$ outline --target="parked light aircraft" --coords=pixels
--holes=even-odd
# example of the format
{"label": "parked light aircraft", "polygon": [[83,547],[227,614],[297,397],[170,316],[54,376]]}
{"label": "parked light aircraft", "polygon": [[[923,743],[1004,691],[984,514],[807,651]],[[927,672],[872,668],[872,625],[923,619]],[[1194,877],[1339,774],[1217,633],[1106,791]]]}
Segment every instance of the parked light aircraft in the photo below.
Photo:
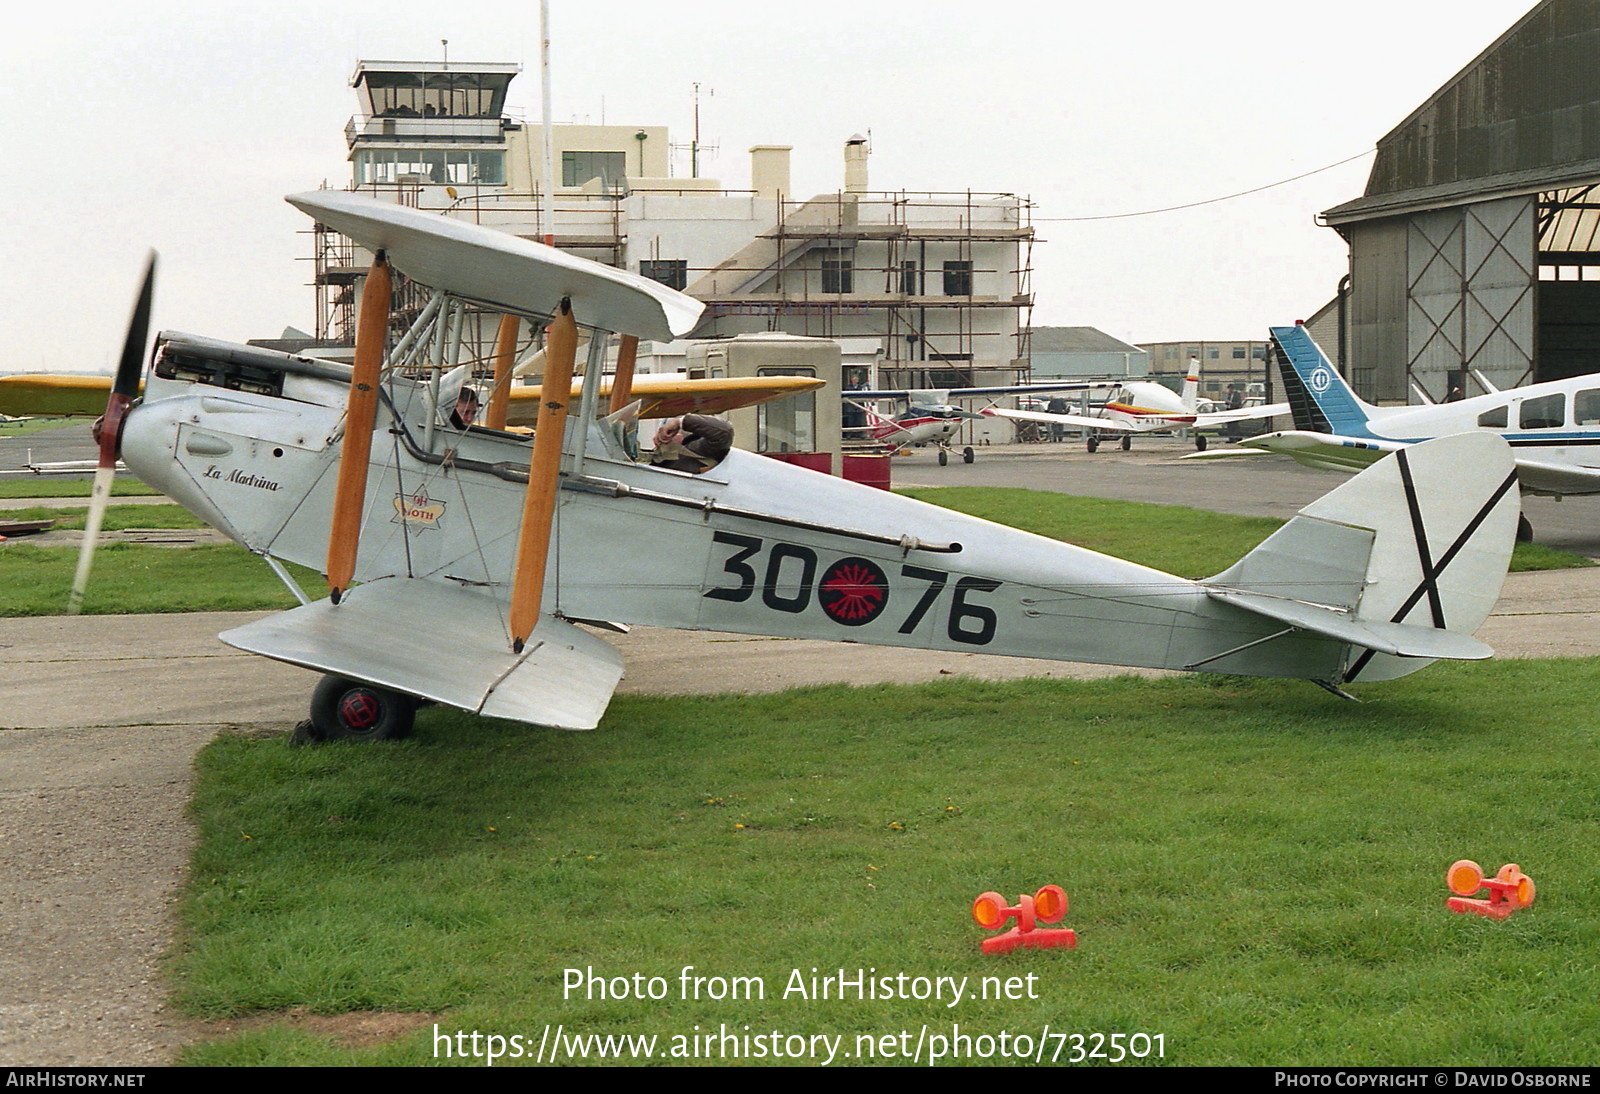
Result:
{"label": "parked light aircraft", "polygon": [[[1302,325],[1270,328],[1296,429],[1267,434],[1241,442],[1245,449],[1285,454],[1309,466],[1349,471],[1362,469],[1385,455],[1427,439],[1472,431],[1494,432],[1510,443],[1523,493],[1550,496],[1600,494],[1600,376],[1588,375],[1536,384],[1447,403],[1418,406],[1376,407],[1358,398]],[[1531,538],[1531,529],[1523,519],[1519,527],[1519,538]]]}
{"label": "parked light aircraft", "polygon": [[[1070,382],[949,389],[876,391],[852,390],[842,393],[845,401],[865,414],[868,425],[846,428],[846,432],[864,433],[874,442],[896,448],[932,443],[939,447],[938,463],[942,466],[947,464],[951,448],[949,442],[965,420],[979,418],[990,413],[990,408],[979,413],[954,405],[954,399],[990,399],[1018,395],[1047,395],[1107,386],[1100,383],[1074,381]],[[873,404],[879,400],[891,400],[905,408],[890,417],[879,412]],[[974,463],[975,451],[968,445],[961,450],[963,462]]]}
{"label": "parked light aircraft", "polygon": [[[949,461],[950,441],[965,419],[975,415],[935,397],[941,393],[927,393],[929,406],[913,402],[915,392],[845,392],[845,401],[859,410],[868,422],[863,426],[846,426],[843,431],[848,434],[862,434],[871,442],[894,450],[931,443],[938,447],[938,463],[945,466]],[[894,399],[907,403],[906,409],[891,416],[884,415],[872,403],[879,399]],[[962,452],[963,462],[972,463],[975,457],[974,450],[966,445]]]}
{"label": "parked light aircraft", "polygon": [[1129,450],[1134,434],[1182,428],[1193,429],[1197,450],[1205,451],[1207,439],[1199,430],[1270,417],[1290,411],[1287,403],[1213,412],[1197,411],[1199,379],[1198,362],[1192,358],[1182,392],[1177,393],[1154,381],[1123,381],[1114,387],[1104,407],[1090,415],[990,408],[982,412],[987,415],[1066,426],[1087,431],[1086,447],[1090,453],[1097,451],[1103,434],[1119,435],[1123,451]]}
{"label": "parked light aircraft", "polygon": [[[579,623],[635,624],[1312,680],[1337,693],[1347,682],[1396,678],[1439,658],[1478,659],[1491,652],[1471,635],[1493,606],[1509,557],[1517,507],[1506,445],[1487,434],[1453,438],[1397,454],[1312,504],[1234,566],[1203,582],[1186,579],[735,449],[700,475],[648,465],[629,454],[626,407],[606,415],[597,395],[607,332],[667,341],[692,329],[702,305],[655,282],[502,233],[342,192],[292,195],[290,203],[377,255],[366,280],[353,368],[171,332],[160,336],[137,404],[150,295],[143,292],[101,431],[103,461],[120,452],[132,471],[276,567],[285,559],[326,573],[329,596],[225,632],[226,644],[327,674],[316,690],[312,722],[322,736],[379,737],[404,733],[418,698],[537,724],[576,729],[596,726],[624,669],[618,652]],[[452,392],[392,369],[414,345],[446,345],[441,329],[458,302],[547,323],[546,393],[534,437],[442,421]],[[391,351],[385,346],[391,268],[435,290],[433,300]],[[566,394],[581,323],[593,327],[589,365],[573,414]]]}

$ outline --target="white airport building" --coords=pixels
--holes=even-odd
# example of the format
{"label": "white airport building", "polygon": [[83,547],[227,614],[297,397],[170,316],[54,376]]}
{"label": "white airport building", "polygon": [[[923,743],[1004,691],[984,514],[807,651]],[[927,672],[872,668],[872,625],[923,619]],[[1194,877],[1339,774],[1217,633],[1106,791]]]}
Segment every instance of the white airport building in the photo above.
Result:
{"label": "white airport building", "polygon": [[[1031,202],[1018,194],[870,189],[868,141],[856,135],[845,141],[840,190],[822,195],[795,195],[790,188],[790,146],[762,145],[749,149],[750,184],[741,190],[709,178],[672,176],[670,136],[664,126],[552,125],[556,179],[545,180],[541,128],[505,114],[506,91],[520,67],[512,64],[361,61],[352,76],[360,110],[346,125],[352,190],[539,239],[543,206],[550,205],[555,246],[683,289],[708,305],[696,340],[772,331],[837,339],[845,351],[847,387],[936,388],[997,385],[1026,379],[1029,369]],[[371,258],[340,235],[318,229],[316,239],[317,339],[322,344],[352,342],[358,284]],[[640,368],[664,371],[682,367],[684,345],[640,345]],[[494,318],[465,324],[465,350],[486,357],[492,346]],[[396,312],[396,323],[408,324],[421,296]],[[1009,423],[997,423],[995,439],[1009,439]]]}

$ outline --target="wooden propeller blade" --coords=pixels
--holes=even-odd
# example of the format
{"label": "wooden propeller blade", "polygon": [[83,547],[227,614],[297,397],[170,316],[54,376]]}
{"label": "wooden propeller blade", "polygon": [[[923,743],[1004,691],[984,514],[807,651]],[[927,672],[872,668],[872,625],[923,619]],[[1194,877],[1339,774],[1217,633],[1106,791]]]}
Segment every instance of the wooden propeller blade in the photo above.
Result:
{"label": "wooden propeller blade", "polygon": [[327,567],[327,579],[332,601],[337,604],[353,577],[358,547],[372,438],[378,402],[379,374],[384,357],[391,297],[391,273],[384,254],[379,251],[368,274],[363,291],[353,367],[330,530]]}
{"label": "wooden propeller blade", "polygon": [[153,250],[148,257],[140,294],[131,318],[122,354],[112,388],[113,393],[123,395],[130,399],[137,394],[142,375],[146,344],[149,330],[157,256]]}
{"label": "wooden propeller blade", "polygon": [[96,424],[94,432],[99,445],[98,463],[86,518],[86,524],[67,608],[68,614],[79,614],[85,594],[100,531],[111,494],[125,416],[139,390],[152,310],[156,255],[152,250],[148,258],[140,292],[130,320],[122,353],[103,415]]}

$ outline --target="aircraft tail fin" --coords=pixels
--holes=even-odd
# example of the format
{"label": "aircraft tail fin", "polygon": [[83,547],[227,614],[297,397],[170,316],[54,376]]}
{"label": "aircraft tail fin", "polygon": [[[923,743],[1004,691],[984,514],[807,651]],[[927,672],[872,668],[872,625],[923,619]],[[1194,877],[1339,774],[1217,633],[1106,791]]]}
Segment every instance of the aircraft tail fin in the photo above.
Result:
{"label": "aircraft tail fin", "polygon": [[1309,506],[1231,568],[1202,583],[1209,597],[1281,622],[1300,632],[1347,643],[1346,656],[1330,684],[1395,678],[1416,670],[1436,658],[1479,659],[1493,652],[1471,636],[1491,612],[1506,574],[1520,510],[1516,473],[1508,445],[1492,433],[1474,433],[1447,437],[1399,450]]}
{"label": "aircraft tail fin", "polygon": [[1328,360],[1304,326],[1272,327],[1270,331],[1285,391],[1297,430],[1352,436],[1368,436],[1367,422],[1374,416],[1375,408],[1358,397]]}
{"label": "aircraft tail fin", "polygon": [[1182,405],[1187,410],[1192,412],[1197,408],[1199,397],[1200,367],[1199,359],[1195,357],[1190,357],[1181,394]]}

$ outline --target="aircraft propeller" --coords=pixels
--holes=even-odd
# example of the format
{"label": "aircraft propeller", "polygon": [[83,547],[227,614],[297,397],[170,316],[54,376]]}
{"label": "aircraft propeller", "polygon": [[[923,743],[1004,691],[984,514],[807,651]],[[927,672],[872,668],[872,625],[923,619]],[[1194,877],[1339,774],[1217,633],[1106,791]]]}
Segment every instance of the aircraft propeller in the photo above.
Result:
{"label": "aircraft propeller", "polygon": [[140,293],[129,323],[123,351],[114,377],[105,412],[92,429],[99,448],[99,455],[80,553],[67,608],[69,614],[79,614],[105,510],[109,502],[126,414],[138,394],[143,368],[152,307],[156,254],[152,251],[149,256]]}

